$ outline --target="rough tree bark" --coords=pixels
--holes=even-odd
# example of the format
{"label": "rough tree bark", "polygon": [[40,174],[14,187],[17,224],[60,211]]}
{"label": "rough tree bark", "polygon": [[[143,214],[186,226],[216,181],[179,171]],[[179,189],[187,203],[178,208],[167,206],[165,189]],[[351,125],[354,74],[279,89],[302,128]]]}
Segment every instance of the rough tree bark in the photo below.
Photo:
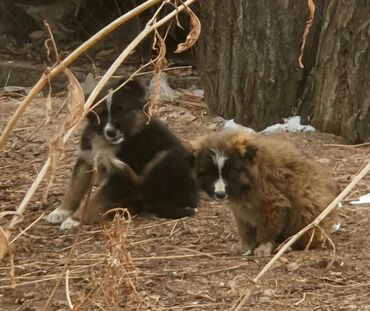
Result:
{"label": "rough tree bark", "polygon": [[310,121],[313,125],[323,131],[334,133],[345,137],[352,142],[364,141],[370,139],[370,51],[369,47],[370,37],[370,1],[364,0],[349,1],[345,0],[330,0],[325,9],[325,22],[322,29],[316,63],[312,72],[306,83],[301,110],[306,119]]}
{"label": "rough tree bark", "polygon": [[281,117],[293,115],[295,107],[296,97],[302,75],[297,62],[302,34],[304,30],[307,12],[306,1],[284,0],[271,1],[265,0],[256,1],[234,0],[204,0],[199,3],[202,23],[202,35],[199,45],[199,65],[207,102],[212,112],[227,118],[233,118],[242,123],[260,130],[267,125],[280,121]]}
{"label": "rough tree bark", "polygon": [[[369,61],[369,41],[365,33],[369,34],[369,1],[365,0],[350,1],[342,0],[328,0],[315,1],[316,7],[315,19],[309,34],[304,56],[305,69],[299,68],[297,60],[307,17],[307,1],[283,0],[270,1],[234,0],[201,0],[200,7],[202,26],[202,34],[198,48],[199,67],[206,98],[211,111],[226,118],[234,118],[239,122],[259,130],[268,125],[278,122],[281,118],[301,113],[319,129],[343,135],[350,132],[356,132],[356,139],[364,139],[369,133]],[[337,121],[335,116],[341,116]]]}

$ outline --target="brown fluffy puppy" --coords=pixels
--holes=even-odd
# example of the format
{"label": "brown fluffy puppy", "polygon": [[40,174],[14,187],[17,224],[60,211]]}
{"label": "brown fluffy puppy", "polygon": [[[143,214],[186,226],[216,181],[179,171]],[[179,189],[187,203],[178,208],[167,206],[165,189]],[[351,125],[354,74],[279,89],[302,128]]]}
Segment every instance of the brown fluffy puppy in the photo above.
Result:
{"label": "brown fluffy puppy", "polygon": [[[314,220],[319,213],[329,205],[339,192],[338,184],[329,175],[328,171],[315,161],[306,157],[291,143],[282,137],[253,134],[248,134],[239,130],[226,130],[201,138],[193,143],[196,160],[196,170],[199,186],[210,196],[220,200],[227,199],[234,215],[240,236],[242,253],[251,253],[254,249],[254,254],[258,256],[270,255],[275,245],[284,241]],[[329,234],[335,215],[335,210],[321,223],[321,227]],[[315,247],[324,241],[326,235],[317,229],[310,246]],[[311,233],[307,233],[293,245],[295,249],[301,249],[305,247],[311,237]]]}

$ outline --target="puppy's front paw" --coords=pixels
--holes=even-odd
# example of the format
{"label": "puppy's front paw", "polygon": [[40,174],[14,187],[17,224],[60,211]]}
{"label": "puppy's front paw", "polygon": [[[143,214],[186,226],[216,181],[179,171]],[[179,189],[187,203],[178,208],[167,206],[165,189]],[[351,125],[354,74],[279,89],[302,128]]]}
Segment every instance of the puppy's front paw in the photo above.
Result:
{"label": "puppy's front paw", "polygon": [[67,230],[71,229],[80,225],[80,221],[75,220],[70,217],[68,217],[68,218],[64,220],[60,227],[60,230]]}
{"label": "puppy's front paw", "polygon": [[239,256],[240,255],[247,257],[245,256],[250,256],[252,253],[252,248],[251,248],[247,246],[243,246],[238,243],[237,244],[233,244],[231,248],[231,253]]}
{"label": "puppy's front paw", "polygon": [[175,217],[173,218],[180,218],[193,216],[197,213],[197,209],[196,208],[188,207],[183,207],[178,209]]}
{"label": "puppy's front paw", "polygon": [[61,223],[70,216],[72,212],[69,210],[64,209],[57,207],[59,208],[57,208],[47,216],[46,220],[51,223]]}
{"label": "puppy's front paw", "polygon": [[111,160],[111,164],[115,167],[120,170],[123,170],[127,168],[129,166],[124,162],[122,161],[117,158],[111,158],[113,159],[109,159]]}
{"label": "puppy's front paw", "polygon": [[195,216],[193,215],[197,214],[198,210],[197,208],[187,207],[185,207],[184,210],[184,215],[187,216]]}
{"label": "puppy's front paw", "polygon": [[254,255],[260,257],[267,256],[271,255],[271,253],[273,249],[273,244],[269,242],[266,243],[262,244],[260,244],[254,251]]}

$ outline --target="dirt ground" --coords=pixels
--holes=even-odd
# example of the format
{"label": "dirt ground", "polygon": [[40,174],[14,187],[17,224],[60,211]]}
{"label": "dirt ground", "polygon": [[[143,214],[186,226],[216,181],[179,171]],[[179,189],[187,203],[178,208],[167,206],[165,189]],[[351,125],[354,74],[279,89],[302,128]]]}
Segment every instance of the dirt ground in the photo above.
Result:
{"label": "dirt ground", "polygon": [[[68,277],[64,277],[48,310],[69,310],[66,297],[67,291],[74,306],[83,305],[77,310],[109,310],[109,301],[119,296],[118,310],[229,310],[246,290],[252,286],[251,281],[267,263],[270,258],[238,257],[231,253],[231,247],[238,241],[230,211],[219,203],[202,196],[198,216],[179,220],[167,220],[150,217],[135,217],[127,224],[128,228],[120,228],[124,240],[112,251],[112,244],[106,243],[107,236],[100,225],[83,227],[68,266]],[[350,194],[339,213],[340,230],[333,235],[335,251],[329,246],[324,249],[305,252],[289,252],[281,258],[253,289],[242,310],[370,310],[370,219],[369,206],[353,206],[348,202],[370,191],[370,176],[366,176]],[[14,270],[13,287],[9,257],[0,262],[0,310],[41,310],[53,290],[67,259],[77,231],[63,231],[41,219],[34,224],[11,245],[14,256]],[[38,98],[23,116],[1,153],[0,162],[0,211],[14,210],[19,204],[45,160],[48,152],[48,140],[58,129],[65,114],[65,107],[58,113],[64,99],[62,95],[53,99],[54,114],[50,124],[42,125],[45,118],[45,98]],[[289,134],[299,146],[325,165],[330,166],[332,174],[344,188],[363,165],[365,159],[369,156],[370,146],[357,147],[331,146],[326,144],[344,144],[342,140],[332,135],[316,133],[312,134]],[[43,203],[45,184],[41,186],[24,213],[24,219],[13,232],[11,239],[42,215],[46,215],[59,205],[72,169],[78,143],[77,132],[67,144],[64,157],[61,161],[47,200]],[[202,105],[184,100],[179,104],[162,104],[157,112],[183,139],[188,140],[218,128],[217,119],[208,117],[206,110]],[[22,98],[3,96],[0,100],[0,128],[2,129]],[[119,270],[112,260],[115,251],[121,253]],[[4,228],[10,217],[0,220]],[[125,258],[129,251],[130,259]]]}

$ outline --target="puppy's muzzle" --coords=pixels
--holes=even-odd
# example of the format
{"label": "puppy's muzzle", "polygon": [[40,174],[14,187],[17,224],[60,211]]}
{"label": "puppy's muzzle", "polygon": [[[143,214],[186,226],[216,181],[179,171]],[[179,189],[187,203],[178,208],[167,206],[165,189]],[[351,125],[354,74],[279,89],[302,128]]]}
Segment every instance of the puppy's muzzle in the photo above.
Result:
{"label": "puppy's muzzle", "polygon": [[214,195],[217,200],[222,200],[227,198],[227,196],[226,192],[222,191],[218,191],[214,193]]}
{"label": "puppy's muzzle", "polygon": [[116,130],[112,128],[109,128],[105,130],[105,135],[106,135],[108,139],[114,139],[117,133],[117,131]]}
{"label": "puppy's muzzle", "polygon": [[104,131],[104,135],[107,140],[112,144],[117,144],[121,143],[124,139],[122,132],[118,130],[111,126],[105,126]]}

